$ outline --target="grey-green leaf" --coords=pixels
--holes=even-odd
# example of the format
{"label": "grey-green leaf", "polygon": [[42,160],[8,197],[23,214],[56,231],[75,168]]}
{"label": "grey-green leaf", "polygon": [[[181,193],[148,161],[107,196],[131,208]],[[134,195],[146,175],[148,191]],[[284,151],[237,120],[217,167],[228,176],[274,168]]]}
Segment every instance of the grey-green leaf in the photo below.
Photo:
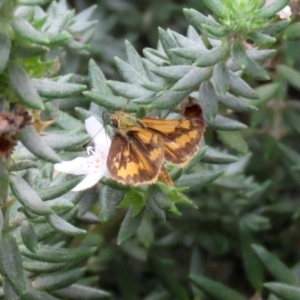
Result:
{"label": "grey-green leaf", "polygon": [[0,242],[0,266],[2,275],[6,278],[17,294],[22,294],[26,289],[25,279],[24,278],[22,264],[22,259],[19,251],[18,246],[15,240],[12,236],[8,236],[1,239]]}
{"label": "grey-green leaf", "polygon": [[99,200],[99,216],[101,220],[101,221],[105,222],[109,220],[116,212],[118,204],[120,203],[123,198],[124,194],[122,191],[115,189],[105,185],[103,185],[100,190],[99,197],[98,202]]}
{"label": "grey-green leaf", "polygon": [[42,246],[38,252],[39,253],[33,253],[29,251],[25,247],[21,245],[19,248],[22,255],[36,260],[41,261],[52,263],[59,263],[63,262],[65,263],[84,260],[85,259],[89,257],[95,252],[97,248],[95,247],[88,247],[90,248],[84,247],[71,249],[61,248],[57,249],[52,247],[46,247],[42,248]]}
{"label": "grey-green leaf", "polygon": [[278,65],[277,68],[278,72],[295,88],[299,90],[300,90],[300,72],[296,71],[294,68],[284,65]]}
{"label": "grey-green leaf", "polygon": [[27,126],[26,128],[22,130],[19,134],[19,138],[23,145],[31,152],[38,157],[46,161],[52,162],[55,163],[60,161],[60,160],[59,156],[55,153],[53,149],[48,146],[38,134],[32,126]]}
{"label": "grey-green leaf", "polygon": [[61,82],[57,82],[49,80],[43,79],[44,80],[38,79],[32,79],[32,81],[38,93],[42,96],[48,98],[61,98],[74,96],[79,94],[86,89],[85,85],[71,83]]}
{"label": "grey-green leaf", "polygon": [[278,259],[275,255],[271,253],[261,246],[257,245],[252,245],[253,248],[258,257],[264,266],[273,277],[280,282],[292,285],[297,286],[299,285],[299,281],[289,268]]}
{"label": "grey-green leaf", "polygon": [[217,92],[223,95],[224,94],[228,91],[230,82],[228,69],[227,68],[225,62],[222,61],[220,62],[214,66],[213,73],[213,82]]}
{"label": "grey-green leaf", "polygon": [[246,82],[233,72],[229,71],[230,83],[230,89],[236,94],[246,98],[253,99],[258,99],[259,97],[255,90],[252,89]]}
{"label": "grey-green leaf", "polygon": [[279,297],[283,300],[300,300],[300,288],[298,287],[291,286],[291,285],[274,282],[268,282],[270,283],[265,283],[264,286],[272,293]]}
{"label": "grey-green leaf", "polygon": [[290,1],[288,0],[277,0],[266,6],[264,6],[259,10],[256,13],[256,17],[259,18],[270,18],[274,16],[275,16],[275,14],[281,10],[286,6],[288,5]]}
{"label": "grey-green leaf", "polygon": [[50,41],[48,37],[42,32],[37,30],[27,21],[26,20],[19,17],[14,17],[11,24],[13,29],[18,36],[23,39],[34,43],[44,45],[48,45]]}
{"label": "grey-green leaf", "polygon": [[171,90],[174,91],[182,91],[187,89],[191,89],[198,88],[200,84],[200,83],[209,78],[212,72],[211,68],[198,68],[196,67],[183,77],[173,86]]}
{"label": "grey-green leaf", "polygon": [[222,175],[223,171],[217,170],[219,171],[204,171],[192,174],[185,174],[180,177],[175,183],[176,188],[177,187],[188,187],[190,191],[191,190],[198,189],[212,182]]}
{"label": "grey-green leaf", "polygon": [[9,38],[6,34],[0,33],[0,54],[1,52],[0,61],[0,74],[3,72],[6,67],[7,63],[9,59],[11,47],[11,42]]}
{"label": "grey-green leaf", "polygon": [[32,252],[36,252],[38,248],[37,237],[35,232],[34,227],[29,221],[24,220],[22,223],[21,228],[21,235],[24,245]]}
{"label": "grey-green leaf", "polygon": [[34,286],[38,289],[42,290],[51,291],[67,287],[68,286],[79,280],[84,274],[85,270],[84,268],[73,268],[73,269],[66,271],[62,271],[37,277],[34,281]]}
{"label": "grey-green leaf", "polygon": [[44,110],[44,105],[37,92],[32,81],[22,66],[14,65],[10,65],[8,68],[8,73],[11,86],[13,90],[17,95],[19,99],[25,106],[36,109],[40,110]]}
{"label": "grey-green leaf", "polygon": [[137,215],[133,216],[132,217],[133,210],[131,206],[130,206],[122,223],[118,234],[117,241],[119,245],[126,241],[129,238],[134,235],[140,224],[145,212],[145,209],[141,209],[141,210]]}
{"label": "grey-green leaf", "polygon": [[202,82],[199,90],[199,96],[201,107],[203,110],[205,117],[212,121],[214,120],[218,112],[218,101],[216,93],[214,87],[210,81],[206,80],[207,81]]}
{"label": "grey-green leaf", "polygon": [[66,221],[62,218],[55,214],[54,214],[47,216],[47,219],[50,225],[58,231],[63,233],[67,235],[73,236],[80,235],[86,233],[86,231],[78,228]]}
{"label": "grey-green leaf", "polygon": [[213,299],[218,300],[246,300],[246,298],[236,291],[218,282],[212,280],[208,278],[200,276],[196,276],[192,275],[190,278],[195,285],[213,298]]}
{"label": "grey-green leaf", "polygon": [[40,199],[40,198],[35,192],[27,183],[24,179],[16,175],[12,175],[10,178],[11,182],[11,188],[13,193],[22,205],[31,212],[36,214],[39,215],[45,215],[52,214],[53,212],[51,208],[44,202]]}

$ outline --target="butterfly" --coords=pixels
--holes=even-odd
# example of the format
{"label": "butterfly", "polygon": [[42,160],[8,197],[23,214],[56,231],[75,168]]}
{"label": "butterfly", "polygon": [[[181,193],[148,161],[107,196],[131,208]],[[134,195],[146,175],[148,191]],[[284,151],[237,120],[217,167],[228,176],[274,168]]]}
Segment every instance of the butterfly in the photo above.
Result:
{"label": "butterfly", "polygon": [[167,185],[172,185],[172,181],[164,166],[165,161],[182,166],[186,165],[196,153],[198,149],[198,144],[202,137],[205,130],[205,125],[203,121],[197,118],[189,119],[175,119],[169,120],[149,118],[144,118],[138,119],[122,111],[118,111],[110,116],[111,123],[116,129],[107,158],[107,166],[112,178],[121,183],[127,185],[137,186],[141,184],[152,184],[159,180],[164,181]]}

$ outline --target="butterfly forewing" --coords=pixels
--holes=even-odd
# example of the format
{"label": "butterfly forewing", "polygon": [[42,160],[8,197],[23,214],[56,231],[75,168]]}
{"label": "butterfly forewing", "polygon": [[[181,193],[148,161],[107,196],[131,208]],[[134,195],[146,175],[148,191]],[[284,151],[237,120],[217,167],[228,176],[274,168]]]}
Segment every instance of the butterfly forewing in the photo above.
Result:
{"label": "butterfly forewing", "polygon": [[164,144],[164,156],[165,160],[174,164],[184,165],[194,156],[198,149],[198,145],[202,137],[205,130],[205,126],[204,122],[199,119],[186,119],[164,120],[144,118],[141,121],[142,126],[156,134],[161,136],[163,140]]}
{"label": "butterfly forewing", "polygon": [[125,136],[119,133],[116,133],[113,138],[107,161],[107,167],[111,174],[112,178],[124,184],[135,186],[141,184],[149,184],[156,181],[162,167],[164,159],[163,141],[161,137],[151,132],[138,127],[132,127],[127,131]]}

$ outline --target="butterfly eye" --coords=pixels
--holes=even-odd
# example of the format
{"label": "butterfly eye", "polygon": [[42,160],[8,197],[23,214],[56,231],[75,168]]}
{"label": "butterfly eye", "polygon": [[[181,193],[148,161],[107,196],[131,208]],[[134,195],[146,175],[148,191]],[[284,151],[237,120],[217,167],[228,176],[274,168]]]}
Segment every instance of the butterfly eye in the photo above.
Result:
{"label": "butterfly eye", "polygon": [[112,125],[113,127],[118,128],[119,126],[119,121],[116,119],[111,119]]}

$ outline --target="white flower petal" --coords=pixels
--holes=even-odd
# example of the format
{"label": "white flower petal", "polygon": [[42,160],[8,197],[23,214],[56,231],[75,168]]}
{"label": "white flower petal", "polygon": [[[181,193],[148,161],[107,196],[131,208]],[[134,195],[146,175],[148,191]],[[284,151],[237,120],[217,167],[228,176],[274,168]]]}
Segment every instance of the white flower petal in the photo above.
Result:
{"label": "white flower petal", "polygon": [[85,123],[86,129],[89,134],[93,140],[96,147],[95,146],[96,149],[100,148],[104,148],[107,149],[110,147],[111,141],[108,135],[106,134],[105,129],[103,126],[95,117],[92,116],[85,120]]}
{"label": "white flower petal", "polygon": [[290,6],[287,6],[276,14],[282,19],[289,19],[292,13],[291,10]]}
{"label": "white flower petal", "polygon": [[64,162],[54,164],[54,169],[57,171],[75,175],[81,175],[86,174],[90,171],[88,170],[86,162],[87,158],[82,157],[78,157],[70,161],[62,161]]}
{"label": "white flower petal", "polygon": [[103,173],[105,172],[92,172],[94,173],[89,173],[81,182],[72,189],[72,191],[79,191],[87,189],[95,185],[103,176]]}

